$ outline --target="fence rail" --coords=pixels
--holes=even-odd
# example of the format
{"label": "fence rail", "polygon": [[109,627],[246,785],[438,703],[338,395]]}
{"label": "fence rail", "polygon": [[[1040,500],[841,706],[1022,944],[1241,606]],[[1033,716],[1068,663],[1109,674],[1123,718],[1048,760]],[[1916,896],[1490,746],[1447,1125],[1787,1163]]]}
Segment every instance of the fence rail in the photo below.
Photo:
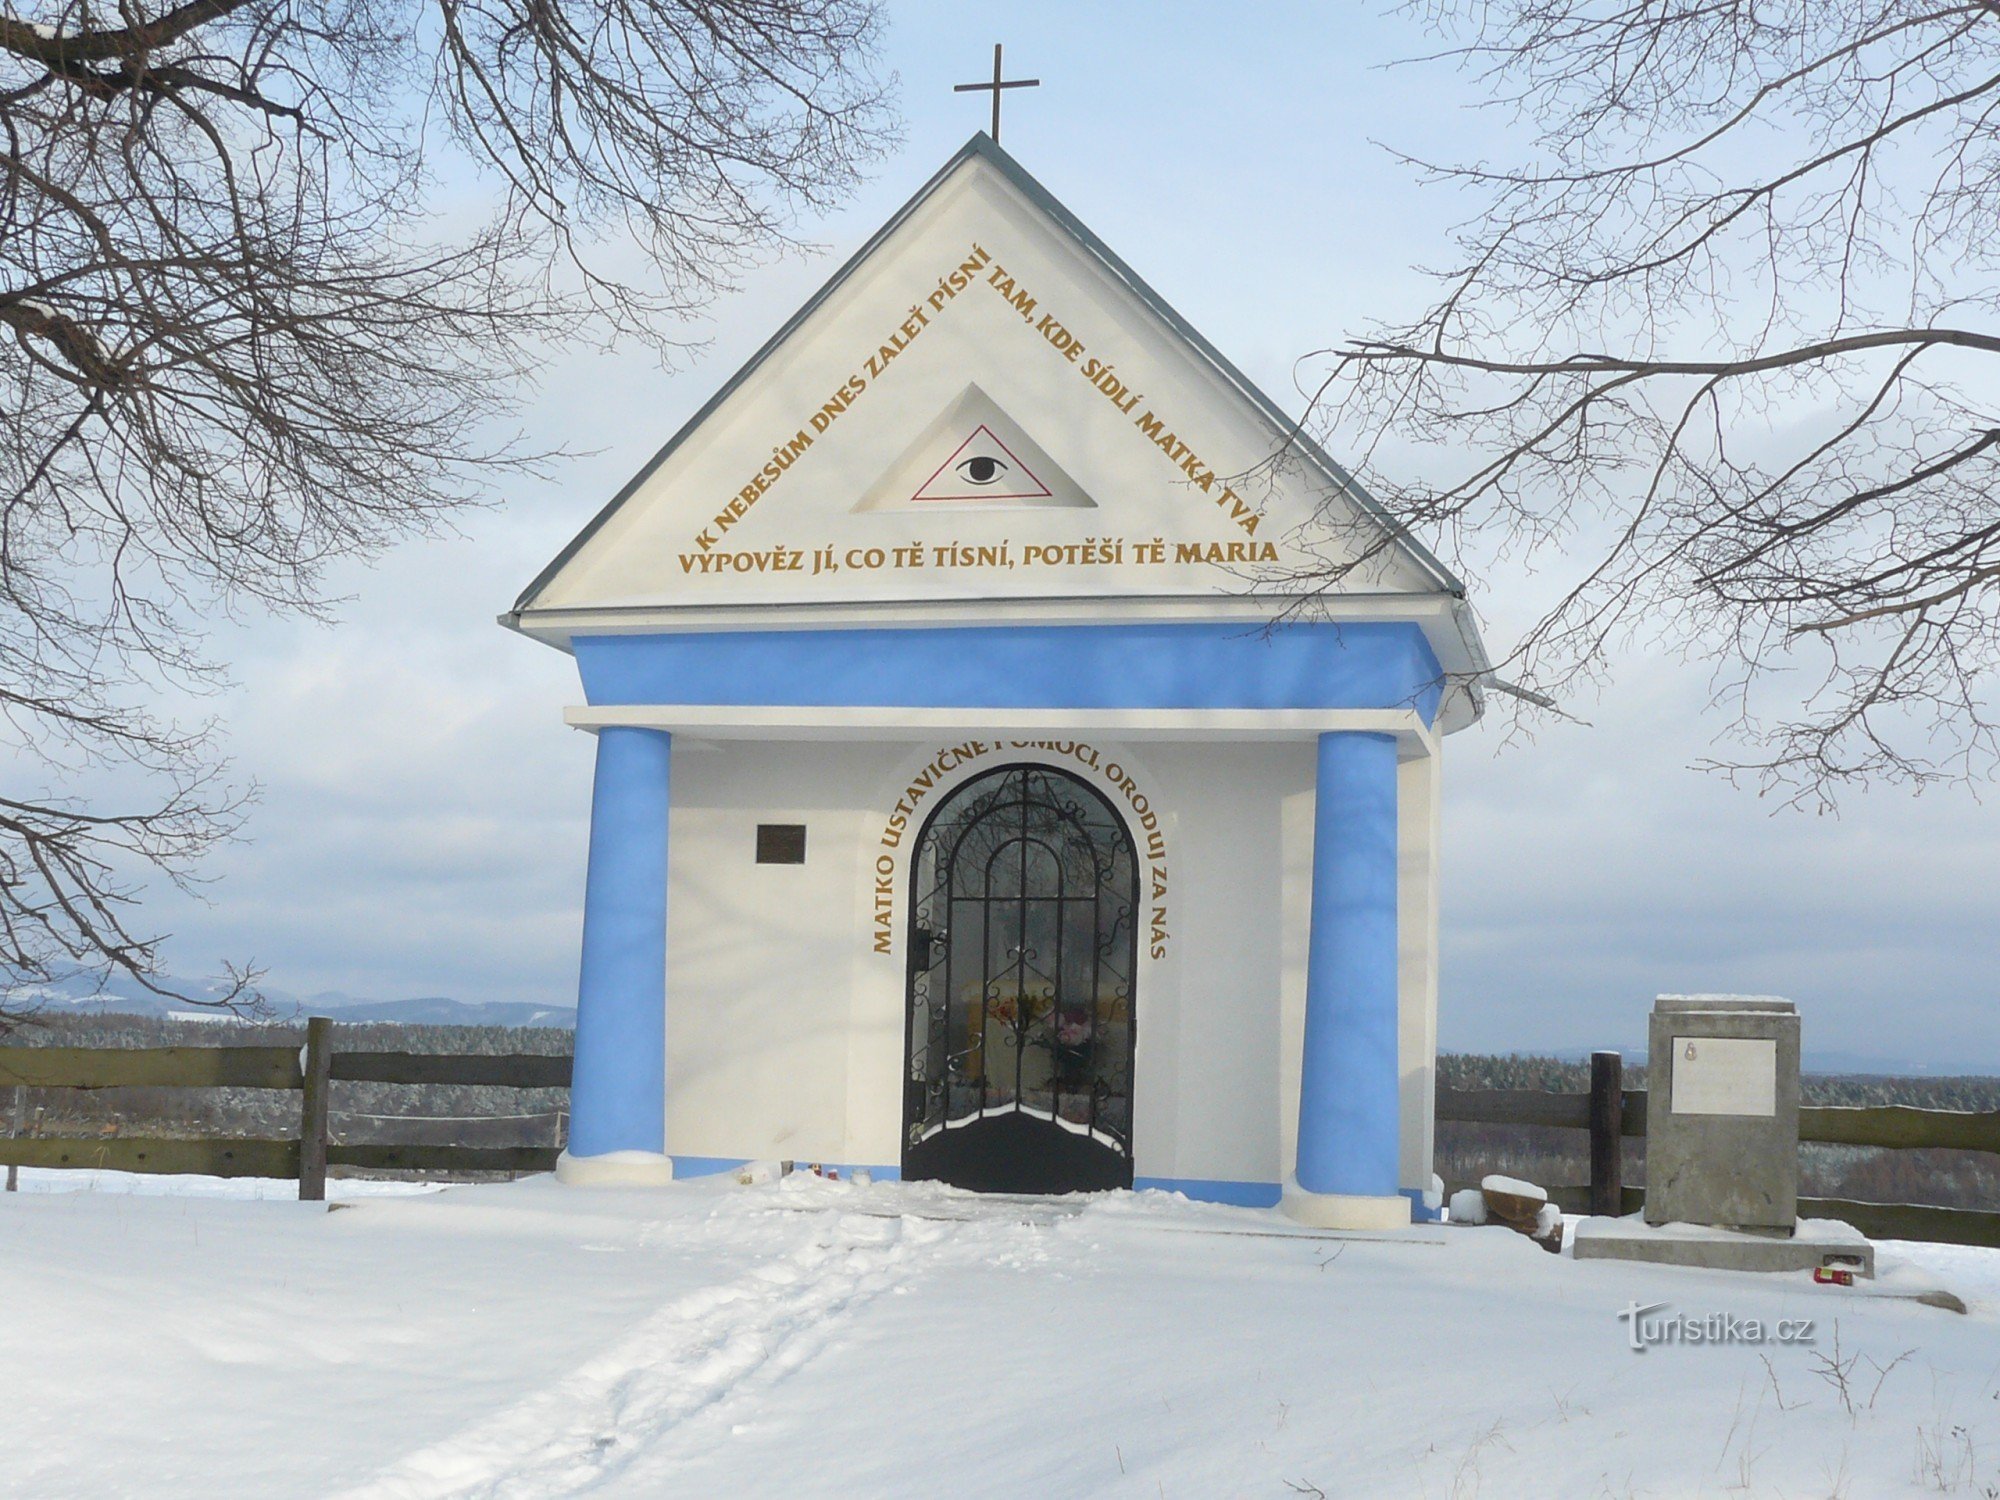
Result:
{"label": "fence rail", "polygon": [[[1437,1089],[1434,1117],[1441,1122],[1578,1129],[1590,1132],[1591,1183],[1551,1187],[1550,1200],[1567,1213],[1628,1214],[1644,1207],[1644,1190],[1623,1185],[1622,1139],[1646,1136],[1648,1091],[1622,1087],[1622,1055],[1602,1052],[1592,1055],[1592,1088],[1587,1092]],[[2000,1153],[2000,1113],[1920,1109],[1896,1105],[1859,1107],[1801,1106],[1799,1113],[1799,1141],[1892,1149],[1943,1149]],[[1844,1220],[1868,1236],[2000,1247],[2000,1212],[1927,1205],[1800,1197],[1800,1216]],[[1470,1184],[1447,1184],[1454,1190]]]}
{"label": "fence rail", "polygon": [[120,1137],[107,1139],[32,1137],[0,1141],[0,1164],[29,1167],[89,1169],[168,1174],[195,1174],[225,1177],[293,1178],[299,1175],[300,1141],[288,1139],[224,1138]]}
{"label": "fence rail", "polygon": [[332,1080],[414,1085],[498,1086],[516,1088],[568,1088],[571,1080],[571,1057],[540,1054],[451,1055],[353,1051],[332,1053],[330,1076]]}
{"label": "fence rail", "polygon": [[1986,1112],[1927,1110],[1902,1106],[1838,1107],[1802,1106],[1800,1110],[1800,1141],[1895,1148],[1936,1148],[2000,1153],[2000,1111]]}
{"label": "fence rail", "polygon": [[234,1087],[297,1091],[304,1085],[300,1048],[260,1047],[69,1048],[0,1047],[0,1086],[94,1090],[118,1087]]}
{"label": "fence rail", "polygon": [[568,1088],[571,1077],[571,1058],[540,1054],[468,1055],[336,1050],[330,1018],[310,1018],[305,1047],[0,1048],[0,1088],[99,1090],[109,1088],[248,1088],[298,1092],[301,1127],[296,1138],[170,1137],[61,1138],[33,1136],[0,1138],[0,1166],[298,1179],[301,1199],[323,1200],[327,1167],[447,1172],[552,1170],[560,1151],[556,1146],[480,1146],[409,1143],[343,1143],[329,1138],[330,1084],[337,1081],[401,1085],[489,1086],[522,1089]]}

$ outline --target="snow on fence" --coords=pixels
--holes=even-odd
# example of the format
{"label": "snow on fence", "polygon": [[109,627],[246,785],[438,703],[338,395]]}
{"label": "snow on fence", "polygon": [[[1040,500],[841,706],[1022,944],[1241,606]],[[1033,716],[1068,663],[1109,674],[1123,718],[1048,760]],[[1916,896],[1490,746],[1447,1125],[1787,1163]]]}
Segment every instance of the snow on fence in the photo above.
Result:
{"label": "snow on fence", "polygon": [[300,1131],[296,1138],[197,1137],[23,1138],[0,1139],[0,1164],[16,1167],[105,1169],[133,1172],[297,1179],[301,1200],[324,1200],[327,1167],[445,1172],[552,1171],[560,1149],[555,1146],[472,1146],[452,1144],[345,1143],[329,1138],[329,1086],[336,1081],[407,1085],[457,1085],[536,1089],[569,1087],[571,1058],[540,1054],[455,1055],[334,1049],[330,1018],[310,1018],[304,1047],[202,1046],[144,1048],[0,1047],[0,1087],[94,1089],[129,1087],[240,1088],[296,1091],[300,1096]]}
{"label": "snow on fence", "polygon": [[[1643,1208],[1644,1189],[1624,1185],[1621,1138],[1646,1136],[1647,1090],[1623,1088],[1621,1053],[1593,1053],[1589,1092],[1437,1089],[1434,1112],[1437,1121],[1582,1129],[1590,1133],[1591,1183],[1550,1188],[1550,1200],[1567,1212],[1615,1215]],[[1800,1142],[1892,1149],[1950,1149],[2000,1154],[2000,1113],[1923,1109],[1899,1105],[1862,1107],[1800,1106]],[[2000,1247],[2000,1212],[1927,1205],[1800,1197],[1797,1208],[1802,1217],[1842,1219],[1870,1237]],[[1447,1192],[1477,1184],[1448,1183]]]}

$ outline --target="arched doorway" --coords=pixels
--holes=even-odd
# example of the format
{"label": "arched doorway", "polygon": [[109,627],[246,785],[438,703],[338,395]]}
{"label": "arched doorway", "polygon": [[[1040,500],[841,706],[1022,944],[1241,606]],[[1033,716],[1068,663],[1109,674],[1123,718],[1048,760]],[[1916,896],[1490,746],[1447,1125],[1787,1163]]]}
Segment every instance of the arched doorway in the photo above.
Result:
{"label": "arched doorway", "polygon": [[980,775],[953,792],[926,822],[911,856],[903,1174],[982,1191],[1050,1193],[1129,1187],[1133,1181],[1132,1106],[1139,871],[1132,839],[1109,802],[1080,778],[1050,766],[1018,765]]}

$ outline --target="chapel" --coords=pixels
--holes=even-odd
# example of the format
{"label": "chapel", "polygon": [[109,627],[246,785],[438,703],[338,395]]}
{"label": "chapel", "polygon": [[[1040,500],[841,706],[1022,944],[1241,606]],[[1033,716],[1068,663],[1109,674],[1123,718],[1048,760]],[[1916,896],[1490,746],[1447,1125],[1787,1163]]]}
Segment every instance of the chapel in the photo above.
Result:
{"label": "chapel", "polygon": [[1462,586],[1286,414],[985,133],[972,138],[677,432],[521,595],[502,623],[575,658],[583,698],[565,716],[595,744],[567,1182],[654,1183],[774,1158],[1012,1194],[1157,1187],[1233,1204],[1277,1204],[1311,1225],[1382,1229],[1431,1214],[1440,766],[1443,739],[1478,718],[1487,662]]}

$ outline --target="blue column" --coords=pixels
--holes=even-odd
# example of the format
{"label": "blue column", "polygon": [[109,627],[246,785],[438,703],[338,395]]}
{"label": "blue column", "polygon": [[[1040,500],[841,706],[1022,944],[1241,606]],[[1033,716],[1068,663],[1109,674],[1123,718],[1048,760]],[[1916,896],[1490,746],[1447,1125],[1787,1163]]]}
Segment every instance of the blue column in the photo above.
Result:
{"label": "blue column", "polygon": [[662,731],[610,726],[598,731],[588,861],[568,1151],[579,1159],[621,1151],[664,1152],[667,845],[671,735]]}
{"label": "blue column", "polygon": [[1331,732],[1319,736],[1311,916],[1296,1175],[1299,1186],[1311,1193],[1388,1197],[1398,1193],[1400,1131],[1397,906],[1397,745],[1387,734]]}

